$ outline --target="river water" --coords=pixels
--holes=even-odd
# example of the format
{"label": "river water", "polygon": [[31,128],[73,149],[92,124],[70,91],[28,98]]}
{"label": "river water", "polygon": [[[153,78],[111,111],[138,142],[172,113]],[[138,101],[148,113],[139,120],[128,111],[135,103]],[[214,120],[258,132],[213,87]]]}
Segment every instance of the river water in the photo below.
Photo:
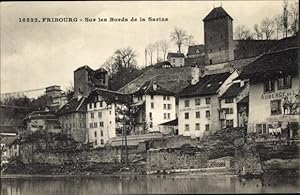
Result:
{"label": "river water", "polygon": [[269,193],[300,192],[299,184],[300,184],[299,178],[295,177],[267,177],[263,179],[245,180],[239,178],[235,176],[223,175],[169,175],[165,176],[161,175],[142,175],[140,176],[55,176],[18,176],[6,177],[1,179],[1,195],[37,195],[60,194],[67,195],[120,194],[176,194],[215,193]]}

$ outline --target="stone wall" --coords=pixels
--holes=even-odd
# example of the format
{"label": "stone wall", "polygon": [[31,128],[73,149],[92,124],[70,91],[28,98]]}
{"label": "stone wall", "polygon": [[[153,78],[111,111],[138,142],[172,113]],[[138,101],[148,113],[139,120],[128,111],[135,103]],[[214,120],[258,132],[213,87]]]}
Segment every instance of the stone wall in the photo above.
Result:
{"label": "stone wall", "polygon": [[[51,164],[58,165],[66,163],[85,163],[89,162],[98,163],[118,163],[121,161],[121,157],[122,151],[121,147],[112,147],[98,148],[90,150],[37,150],[35,147],[32,151],[32,145],[28,144],[29,145],[23,145],[20,154],[20,159],[24,164],[33,163],[46,163]],[[146,152],[145,147],[141,146],[137,146],[135,147],[128,147],[128,154],[129,162],[136,162],[141,160],[145,160],[146,156]],[[125,151],[123,151],[123,155],[125,155]]]}

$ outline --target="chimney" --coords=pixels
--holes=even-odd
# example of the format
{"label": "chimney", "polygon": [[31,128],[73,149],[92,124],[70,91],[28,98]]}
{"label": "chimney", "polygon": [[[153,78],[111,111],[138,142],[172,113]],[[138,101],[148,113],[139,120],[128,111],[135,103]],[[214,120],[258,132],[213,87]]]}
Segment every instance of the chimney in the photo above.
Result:
{"label": "chimney", "polygon": [[153,81],[153,90],[156,91],[157,89],[157,85],[156,81]]}
{"label": "chimney", "polygon": [[192,77],[191,81],[191,85],[195,85],[199,80],[200,76],[200,68],[197,66],[193,67],[191,69],[191,77]]}

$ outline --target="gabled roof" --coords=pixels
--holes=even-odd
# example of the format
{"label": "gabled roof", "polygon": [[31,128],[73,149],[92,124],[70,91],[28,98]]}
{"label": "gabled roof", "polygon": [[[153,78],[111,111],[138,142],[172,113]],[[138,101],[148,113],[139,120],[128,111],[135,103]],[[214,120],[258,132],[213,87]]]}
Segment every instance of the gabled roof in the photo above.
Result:
{"label": "gabled roof", "polygon": [[241,73],[239,77],[241,79],[252,78],[254,77],[259,78],[265,78],[271,75],[291,74],[293,75],[298,73],[297,69],[298,67],[298,59],[299,48],[289,48],[289,49],[278,51],[268,53],[264,54],[254,61],[243,68]]}
{"label": "gabled roof", "polygon": [[[137,96],[142,95],[162,95],[171,96],[175,94],[169,91],[157,84],[150,80],[150,81],[145,82],[140,88],[140,89],[133,94],[133,95]],[[156,84],[156,88],[154,87]]]}
{"label": "gabled roof", "polygon": [[67,103],[60,109],[57,112],[57,114],[62,115],[60,114],[64,114],[76,112],[84,112],[86,111],[86,107],[84,103],[85,99],[85,97],[81,97],[78,101],[78,98],[74,98],[72,99]]}
{"label": "gabled roof", "polygon": [[222,98],[229,98],[236,97],[244,87],[245,86],[241,87],[240,84],[241,83],[233,83],[225,92],[221,97]]}
{"label": "gabled roof", "polygon": [[188,47],[188,51],[187,56],[192,55],[199,54],[199,55],[205,52],[204,47],[204,45],[202,44],[198,45],[193,45]]}
{"label": "gabled roof", "polygon": [[217,94],[217,92],[219,88],[223,83],[231,74],[230,72],[224,72],[226,73],[221,73],[217,74],[207,75],[199,79],[199,81],[194,85],[190,85],[184,89],[183,89],[179,95],[180,97],[184,97],[203,96]]}
{"label": "gabled roof", "polygon": [[183,53],[168,53],[167,58],[169,58],[169,56],[172,57],[179,57],[184,58],[185,57]]}
{"label": "gabled roof", "polygon": [[125,94],[115,91],[113,91],[105,89],[100,88],[96,88],[90,93],[86,100],[86,103],[93,102],[95,101],[95,96],[99,95],[105,100],[107,104],[116,103],[129,104],[132,100],[132,98],[130,94]]}
{"label": "gabled roof", "polygon": [[189,81],[191,78],[191,67],[187,66],[182,66],[184,67],[162,68],[150,68],[150,69],[139,76],[125,85],[120,89],[118,91],[125,93],[133,93],[140,89],[141,86],[147,81],[152,80],[154,81],[162,87],[169,91],[173,92],[177,94],[179,92],[184,88],[189,85]]}
{"label": "gabled roof", "polygon": [[221,7],[217,7],[213,9],[203,20],[203,21],[207,21],[220,18],[227,17],[231,19],[232,20],[233,20],[231,16]]}

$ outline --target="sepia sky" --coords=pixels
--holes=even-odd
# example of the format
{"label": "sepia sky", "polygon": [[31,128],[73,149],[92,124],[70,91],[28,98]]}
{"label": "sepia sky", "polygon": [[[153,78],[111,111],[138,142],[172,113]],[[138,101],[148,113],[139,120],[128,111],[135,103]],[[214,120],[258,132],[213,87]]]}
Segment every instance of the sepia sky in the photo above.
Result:
{"label": "sepia sky", "polygon": [[[1,2],[1,93],[41,88],[53,85],[61,85],[64,90],[73,80],[73,71],[80,66],[87,65],[94,69],[99,68],[101,64],[119,48],[130,46],[136,50],[138,55],[137,59],[140,66],[144,66],[144,50],[147,44],[159,40],[170,40],[170,33],[175,26],[185,29],[189,33],[193,35],[197,43],[203,43],[203,24],[202,19],[216,6],[220,6],[220,1],[178,1],[150,2],[146,1],[138,2],[134,1],[124,2],[101,2],[92,1],[88,2]],[[238,25],[243,24],[250,28],[267,16],[272,16],[282,12],[282,0],[276,1],[222,1],[222,6],[234,20],[233,29]],[[168,17],[168,22],[104,22],[86,23],[82,22],[72,23],[25,23],[19,22],[19,17],[75,17],[84,19],[86,17],[129,17],[146,17]],[[172,51],[176,52],[176,48],[172,47]]]}

